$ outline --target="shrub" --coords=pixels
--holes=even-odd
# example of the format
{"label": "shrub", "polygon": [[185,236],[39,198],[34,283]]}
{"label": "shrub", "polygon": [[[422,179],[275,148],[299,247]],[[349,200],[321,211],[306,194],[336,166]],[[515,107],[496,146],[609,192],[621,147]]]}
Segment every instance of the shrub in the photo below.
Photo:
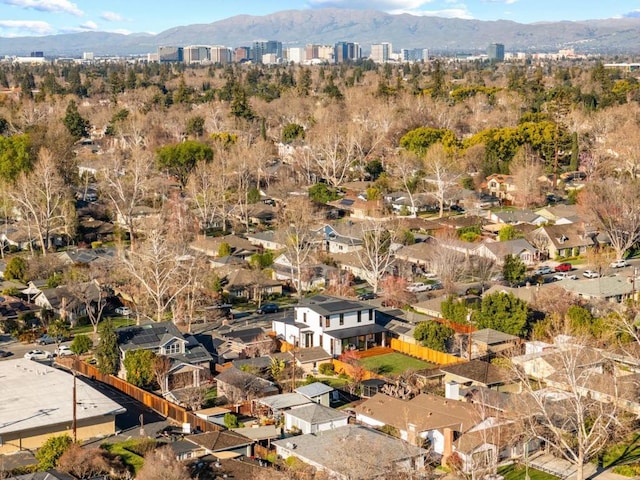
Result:
{"label": "shrub", "polygon": [[92,249],[96,249],[101,247],[103,246],[103,242],[99,241],[93,241],[95,242],[91,242],[91,247]]}
{"label": "shrub", "polygon": [[325,363],[321,363],[318,368],[320,374],[325,375],[331,375],[329,376],[335,375],[335,368],[332,362],[327,362]]}

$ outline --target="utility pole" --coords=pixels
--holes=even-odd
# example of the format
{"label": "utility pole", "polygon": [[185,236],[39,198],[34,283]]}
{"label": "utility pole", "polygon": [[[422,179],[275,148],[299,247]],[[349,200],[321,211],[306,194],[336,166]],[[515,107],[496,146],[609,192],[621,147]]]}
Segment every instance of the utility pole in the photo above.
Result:
{"label": "utility pole", "polygon": [[73,439],[74,443],[77,442],[77,393],[76,370],[76,365],[77,355],[74,356],[72,367],[73,381],[73,396],[72,394],[73,399],[72,412],[73,417],[72,422],[72,427]]}

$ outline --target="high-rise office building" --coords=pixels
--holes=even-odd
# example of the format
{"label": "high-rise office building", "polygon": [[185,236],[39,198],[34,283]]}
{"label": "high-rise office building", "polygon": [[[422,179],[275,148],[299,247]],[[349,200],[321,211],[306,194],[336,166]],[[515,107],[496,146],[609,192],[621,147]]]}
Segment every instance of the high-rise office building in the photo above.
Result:
{"label": "high-rise office building", "polygon": [[497,43],[493,43],[488,46],[487,53],[489,61],[503,62],[505,57],[504,49],[504,45]]}
{"label": "high-rise office building", "polygon": [[210,46],[210,60],[212,63],[225,65],[231,63],[234,57],[234,52],[230,48],[223,46]]}
{"label": "high-rise office building", "polygon": [[237,47],[234,52],[234,61],[238,63],[245,62],[251,59],[251,47],[247,46],[242,46],[244,47]]}
{"label": "high-rise office building", "polygon": [[361,55],[360,47],[357,43],[347,42],[337,42],[334,47],[334,59],[335,63],[340,63],[347,62],[359,59]]}
{"label": "high-rise office building", "polygon": [[416,62],[425,61],[425,62],[429,60],[429,54],[428,49],[423,49],[418,48],[414,49],[401,49],[401,60],[404,62]]}
{"label": "high-rise office building", "polygon": [[268,41],[258,41],[254,42],[252,51],[252,55],[251,60],[255,63],[262,63],[262,59],[263,55],[268,54],[274,54],[277,59],[282,59],[283,55],[282,42],[272,40]]}
{"label": "high-rise office building", "polygon": [[160,63],[179,62],[183,62],[184,58],[183,53],[183,48],[174,46],[159,46],[158,49],[158,60]]}
{"label": "high-rise office building", "polygon": [[389,61],[391,57],[392,51],[392,47],[391,43],[386,42],[378,44],[371,44],[371,54],[370,56],[371,60],[377,63],[385,63]]}
{"label": "high-rise office building", "polygon": [[210,47],[206,46],[193,45],[191,46],[184,47],[183,52],[184,62],[188,64],[195,64],[208,63],[210,60]]}

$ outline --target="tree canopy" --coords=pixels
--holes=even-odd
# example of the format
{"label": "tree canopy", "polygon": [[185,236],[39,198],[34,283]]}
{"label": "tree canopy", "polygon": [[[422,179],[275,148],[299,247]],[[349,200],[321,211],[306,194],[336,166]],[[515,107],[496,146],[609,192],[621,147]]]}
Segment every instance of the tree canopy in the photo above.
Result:
{"label": "tree canopy", "polygon": [[201,161],[205,162],[209,162],[213,160],[213,150],[208,145],[192,140],[188,140],[177,144],[163,146],[157,150],[157,166],[161,169],[176,177],[182,186],[186,185],[189,175],[197,163]]}
{"label": "tree canopy", "polygon": [[527,304],[510,293],[497,292],[483,296],[480,309],[474,313],[473,318],[478,329],[489,328],[513,335],[522,336],[526,332],[531,316],[531,312]]}
{"label": "tree canopy", "polygon": [[425,321],[418,324],[414,331],[414,338],[419,341],[425,346],[437,351],[446,352],[446,345],[448,340],[455,334],[454,330],[447,326],[435,321]]}

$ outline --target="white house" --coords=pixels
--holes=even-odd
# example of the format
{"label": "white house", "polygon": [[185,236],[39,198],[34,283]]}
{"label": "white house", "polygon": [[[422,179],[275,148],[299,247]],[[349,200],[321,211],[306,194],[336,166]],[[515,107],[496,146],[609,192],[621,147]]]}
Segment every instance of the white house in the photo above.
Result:
{"label": "white house", "polygon": [[348,349],[366,349],[375,345],[382,345],[386,343],[385,328],[382,324],[376,323],[376,311],[368,304],[331,296],[317,295],[303,300],[295,308],[294,318],[273,321],[272,327],[278,337],[287,342],[303,348],[321,347],[332,356],[338,356]]}
{"label": "white house", "polygon": [[312,403],[306,405],[295,407],[284,412],[285,426],[286,431],[295,429],[299,430],[304,434],[316,433],[348,425],[349,415],[338,410],[316,403]]}

